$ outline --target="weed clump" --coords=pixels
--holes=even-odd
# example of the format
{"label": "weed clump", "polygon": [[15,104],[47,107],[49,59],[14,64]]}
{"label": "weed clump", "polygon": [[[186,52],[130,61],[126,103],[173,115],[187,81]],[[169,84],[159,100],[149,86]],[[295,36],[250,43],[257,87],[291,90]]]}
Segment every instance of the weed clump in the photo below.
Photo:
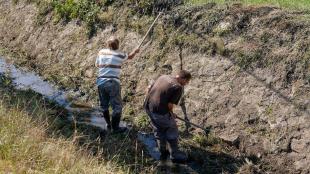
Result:
{"label": "weed clump", "polygon": [[178,5],[182,4],[182,0],[168,0],[170,1],[164,0],[142,0],[138,1],[134,0],[128,0],[129,4],[133,5],[136,12],[140,14],[147,15],[153,15],[159,12],[171,10],[174,7]]}
{"label": "weed clump", "polygon": [[79,0],[81,1],[67,0],[63,1],[59,0],[53,0],[52,3],[56,16],[56,21],[60,21],[61,19],[67,22],[73,19],[78,19],[85,22],[86,24],[88,33],[87,33],[89,37],[91,37],[95,34],[96,30],[96,24],[98,21],[98,14],[100,10],[100,6],[94,0],[88,1],[90,0]]}
{"label": "weed clump", "polygon": [[257,62],[262,59],[262,54],[263,54],[262,50],[258,50],[252,53],[250,53],[246,54],[248,53],[239,52],[236,59],[237,63],[240,68],[245,70],[249,68],[253,63]]}
{"label": "weed clump", "polygon": [[145,114],[141,114],[137,116],[134,121],[135,125],[136,125],[138,126],[140,130],[145,129],[149,127],[150,121],[149,117]]}

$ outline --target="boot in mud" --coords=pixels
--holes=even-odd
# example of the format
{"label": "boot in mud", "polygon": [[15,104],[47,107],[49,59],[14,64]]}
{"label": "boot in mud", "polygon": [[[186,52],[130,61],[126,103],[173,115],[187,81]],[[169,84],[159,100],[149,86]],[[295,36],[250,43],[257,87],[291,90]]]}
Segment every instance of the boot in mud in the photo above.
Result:
{"label": "boot in mud", "polygon": [[159,161],[158,166],[157,164],[157,169],[158,173],[164,174],[165,173],[171,173],[171,169],[172,165],[171,161],[169,159],[169,153],[167,150],[167,157],[165,158],[160,157],[162,158]]}
{"label": "boot in mud", "polygon": [[168,160],[164,161],[159,161],[158,165],[156,167],[157,173],[163,174],[167,174],[165,173],[170,174],[171,172],[171,167],[172,165],[170,161]]}
{"label": "boot in mud", "polygon": [[128,129],[125,127],[120,127],[119,124],[120,122],[121,114],[115,114],[112,118],[112,132],[115,133],[123,133],[127,131]]}
{"label": "boot in mud", "polygon": [[157,166],[157,169],[158,173],[170,173],[171,169],[171,163],[169,159],[169,155],[170,155],[169,151],[167,149],[167,141],[163,139],[162,140],[158,139],[156,140],[160,153],[160,158],[159,162]]}
{"label": "boot in mud", "polygon": [[160,140],[162,139],[156,139],[156,142],[160,152],[160,161],[164,161],[168,160],[169,154],[170,154],[168,150],[167,149],[167,141],[164,139]]}
{"label": "boot in mud", "polygon": [[171,161],[174,163],[183,164],[187,163],[188,159],[187,154],[183,152],[178,149],[178,140],[176,139],[174,140],[168,140],[169,145],[170,157]]}
{"label": "boot in mud", "polygon": [[111,124],[109,112],[108,110],[103,112],[103,116],[107,124],[107,129],[110,130],[111,130],[112,127]]}

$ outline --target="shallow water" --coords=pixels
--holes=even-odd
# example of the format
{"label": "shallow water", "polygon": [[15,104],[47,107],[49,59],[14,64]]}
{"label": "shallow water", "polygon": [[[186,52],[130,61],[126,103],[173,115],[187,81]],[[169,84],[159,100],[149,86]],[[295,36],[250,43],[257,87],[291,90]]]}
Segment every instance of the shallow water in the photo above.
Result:
{"label": "shallow water", "polygon": [[138,140],[142,142],[145,146],[150,156],[156,160],[159,160],[160,158],[160,153],[158,148],[157,147],[155,138],[153,134],[151,134],[143,132],[139,132],[138,135]]}
{"label": "shallow water", "polygon": [[29,89],[41,94],[47,98],[54,101],[61,106],[65,107],[69,105],[69,101],[66,100],[66,96],[64,92],[64,91],[59,90],[54,86],[45,81],[39,76],[32,72],[28,72],[17,68],[13,65],[6,63],[6,61],[2,58],[0,58],[0,73],[5,75],[11,78],[15,88],[23,90],[27,90]]}
{"label": "shallow water", "polygon": [[[99,107],[85,106],[78,107],[75,103],[78,98],[82,96],[80,92],[67,91],[59,90],[58,87],[52,84],[45,81],[38,75],[32,72],[28,72],[28,71],[17,68],[13,65],[8,63],[2,58],[0,56],[0,74],[4,74],[12,79],[12,82],[16,89],[25,90],[31,90],[36,92],[47,98],[47,99],[55,102],[69,111],[68,119],[77,123],[95,126],[103,130],[107,130],[107,126],[105,121],[103,117]],[[156,146],[156,142],[154,136],[150,134],[139,132],[138,134],[138,138],[146,147],[149,153],[154,159],[159,160],[159,156],[160,154]],[[125,122],[121,122],[119,126],[127,127],[131,127]],[[74,93],[75,97],[72,97],[72,93]]]}
{"label": "shallow water", "polygon": [[[43,80],[41,77],[33,72],[31,72],[17,68],[13,65],[8,63],[2,58],[0,56],[0,73],[5,75],[12,79],[12,83],[16,89],[25,90],[31,90],[36,92],[47,98],[47,99],[55,102],[69,111],[69,120],[75,120],[74,115],[84,109],[82,108],[75,107],[74,102],[78,101],[78,98],[82,96],[80,92],[76,92],[68,90],[68,91],[61,90],[56,86]],[[106,124],[105,120],[101,116],[100,109],[96,108],[90,108],[86,115],[90,118],[85,119],[78,119],[76,123],[83,123],[95,126],[100,128],[106,130]],[[79,120],[84,120],[80,122]]]}

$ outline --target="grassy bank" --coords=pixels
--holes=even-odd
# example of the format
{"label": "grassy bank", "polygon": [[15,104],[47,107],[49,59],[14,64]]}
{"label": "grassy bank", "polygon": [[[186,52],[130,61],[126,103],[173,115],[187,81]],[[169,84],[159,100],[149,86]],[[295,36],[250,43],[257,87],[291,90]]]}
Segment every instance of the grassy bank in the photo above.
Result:
{"label": "grassy bank", "polygon": [[236,0],[212,0],[187,0],[187,4],[192,5],[199,5],[209,3],[216,3],[220,4],[231,3],[241,3],[245,5],[259,5],[274,6],[287,9],[294,10],[309,10],[310,6],[310,1],[306,0],[290,1],[292,0]]}
{"label": "grassy bank", "polygon": [[[47,0],[43,1],[34,0],[30,1],[26,1],[26,3],[36,3],[39,10],[39,14],[37,17],[37,24],[40,25],[44,24],[45,17],[48,13],[53,12],[54,20],[55,23],[62,21],[66,23],[71,20],[76,19],[84,22],[87,30],[87,35],[90,37],[94,36],[99,28],[103,28],[107,25],[117,23],[120,8],[125,7],[129,7],[124,15],[130,18],[135,15],[144,16],[144,22],[150,22],[149,16],[155,16],[160,11],[168,11],[177,6],[184,5],[194,6],[197,5],[201,5],[209,3],[215,3],[219,5],[240,3],[247,6],[249,5],[268,6],[274,6],[291,10],[297,10],[308,11],[310,8],[310,1],[306,0],[293,1],[287,0],[241,0],[237,1],[233,0],[188,0],[172,2],[161,3],[151,0],[133,1],[131,0],[115,2],[117,1],[103,0],[99,1],[95,0],[79,0],[81,1],[67,0],[63,1],[59,0]],[[144,24],[137,24],[133,22],[129,27],[135,30]],[[16,5],[20,0],[12,0]]]}
{"label": "grassy bank", "polygon": [[66,111],[47,101],[37,94],[31,91],[24,91],[14,90],[11,85],[11,80],[2,76],[0,78],[0,173],[135,173],[139,172],[144,173],[150,169],[151,165],[150,161],[148,157],[143,156],[143,148],[134,140],[136,132],[131,132],[125,135],[109,135],[105,134],[100,130],[90,126],[84,125],[76,125],[70,122],[66,121]]}
{"label": "grassy bank", "polygon": [[[65,139],[60,139],[48,138],[45,133],[46,126],[38,126],[29,116],[19,105],[12,108],[6,108],[0,100],[0,169],[0,173],[108,173],[113,171],[113,167],[109,168],[109,165],[100,162],[97,156],[93,156],[82,148],[77,147],[75,143],[71,140]],[[40,111],[43,113],[46,111]]]}
{"label": "grassy bank", "polygon": [[[93,173],[156,173],[155,162],[148,156],[143,147],[137,140],[137,130],[147,126],[143,116],[134,122],[137,126],[127,134],[120,135],[110,134],[105,134],[96,128],[86,125],[74,124],[71,122],[66,121],[66,111],[43,99],[42,96],[30,91],[26,91],[14,90],[11,85],[11,80],[0,75],[0,173]],[[235,157],[224,151],[224,149],[231,148],[214,136],[207,137],[198,133],[197,135],[182,135],[181,143],[181,148],[187,152],[192,160],[200,166],[195,169],[199,173],[219,173],[222,171],[233,172],[237,172],[243,164],[242,157]],[[183,128],[180,129],[182,133]]]}
{"label": "grassy bank", "polygon": [[61,137],[60,132],[55,130],[58,120],[59,113],[53,108],[48,107],[49,104],[44,101],[41,97],[29,91],[19,92],[10,90],[2,85],[9,84],[9,80],[1,79],[0,100],[0,173],[106,173],[117,172],[122,173],[122,171],[117,169],[113,164],[104,162],[99,156],[92,153],[86,148],[86,144],[81,146],[75,141],[78,134],[69,138],[63,135]]}

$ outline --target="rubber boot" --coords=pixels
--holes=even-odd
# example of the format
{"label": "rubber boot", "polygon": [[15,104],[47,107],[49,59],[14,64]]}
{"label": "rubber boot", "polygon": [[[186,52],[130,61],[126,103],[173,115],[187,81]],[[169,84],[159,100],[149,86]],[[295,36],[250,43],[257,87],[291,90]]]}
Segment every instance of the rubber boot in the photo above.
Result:
{"label": "rubber boot", "polygon": [[110,130],[111,130],[111,124],[109,112],[108,110],[103,112],[103,116],[107,124],[107,129]]}
{"label": "rubber boot", "polygon": [[121,114],[115,114],[112,118],[112,127],[113,133],[122,133],[128,130],[127,129],[126,127],[119,127],[120,120],[121,118]]}
{"label": "rubber boot", "polygon": [[157,139],[156,141],[160,152],[160,157],[159,162],[157,166],[158,170],[159,168],[160,173],[169,173],[167,172],[168,168],[168,163],[169,151],[167,149],[167,144],[166,140],[161,140]]}
{"label": "rubber boot", "polygon": [[179,163],[183,164],[187,162],[187,158],[188,159],[186,154],[178,149],[178,140],[176,139],[174,140],[168,140],[169,145],[170,157],[172,162],[175,163]]}
{"label": "rubber boot", "polygon": [[160,153],[160,161],[166,161],[168,159],[169,155],[169,151],[167,149],[167,142],[165,140],[161,140],[157,139],[157,141],[156,139],[157,143]]}

